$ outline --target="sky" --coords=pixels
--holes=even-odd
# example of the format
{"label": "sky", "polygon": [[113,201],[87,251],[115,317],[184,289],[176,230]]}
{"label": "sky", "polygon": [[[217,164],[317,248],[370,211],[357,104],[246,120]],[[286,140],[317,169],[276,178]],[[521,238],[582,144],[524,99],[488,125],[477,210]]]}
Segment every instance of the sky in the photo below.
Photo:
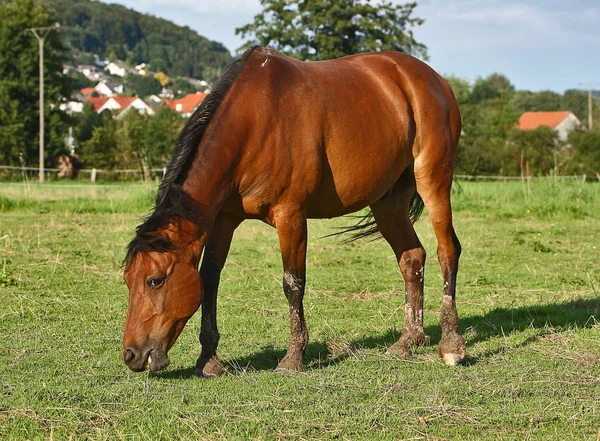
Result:
{"label": "sky", "polygon": [[[568,89],[600,89],[600,0],[417,0],[414,16],[426,19],[423,25],[413,29],[417,40],[428,47],[429,64],[442,75],[454,75],[471,81],[497,72],[506,75],[518,90],[551,90],[561,93]],[[118,3],[135,10],[169,20],[179,25],[188,26],[203,36],[222,43],[233,53],[242,43],[240,36],[235,36],[235,28],[250,23],[261,9],[260,0],[103,0],[109,3]],[[405,1],[390,0],[394,3],[405,3]]]}

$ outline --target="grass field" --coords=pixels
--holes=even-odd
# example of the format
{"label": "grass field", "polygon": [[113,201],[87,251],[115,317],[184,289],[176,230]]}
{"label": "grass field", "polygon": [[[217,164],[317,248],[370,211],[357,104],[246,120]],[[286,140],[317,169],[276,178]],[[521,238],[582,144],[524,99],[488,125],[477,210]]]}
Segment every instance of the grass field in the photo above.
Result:
{"label": "grass field", "polygon": [[425,327],[431,341],[411,358],[394,358],[384,352],[397,338],[403,319],[403,283],[390,249],[383,241],[342,244],[339,238],[320,238],[353,220],[310,221],[308,284],[305,306],[311,340],[305,356],[306,372],[277,374],[272,371],[287,349],[288,329],[287,305],[281,287],[281,267],[275,231],[258,222],[243,223],[237,233],[223,274],[219,300],[220,357],[228,363],[228,374],[212,381],[193,378],[193,367],[198,354],[199,313],[191,320],[171,352],[171,364],[166,371],[154,374],[130,372],[121,361],[121,337],[128,295],[119,269],[125,246],[140,218],[151,206],[153,188],[140,184],[41,186],[0,183],[0,440],[183,440],[314,439],[585,440],[600,440],[600,183],[534,181],[529,184],[464,182],[453,191],[456,229],[463,245],[457,298],[462,330],[467,340],[468,360],[462,367],[448,368],[437,357],[441,279],[432,229],[426,216],[416,227],[429,253],[426,270]]}

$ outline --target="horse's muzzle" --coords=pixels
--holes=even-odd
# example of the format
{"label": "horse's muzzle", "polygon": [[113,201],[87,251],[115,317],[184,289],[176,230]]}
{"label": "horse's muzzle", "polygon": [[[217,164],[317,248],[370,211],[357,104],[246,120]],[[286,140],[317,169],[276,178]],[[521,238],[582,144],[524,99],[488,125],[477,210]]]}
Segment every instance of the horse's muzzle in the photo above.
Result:
{"label": "horse's muzzle", "polygon": [[123,361],[133,372],[140,372],[147,369],[151,372],[159,371],[167,367],[170,362],[169,358],[166,352],[160,348],[150,348],[143,351],[131,346],[123,350]]}

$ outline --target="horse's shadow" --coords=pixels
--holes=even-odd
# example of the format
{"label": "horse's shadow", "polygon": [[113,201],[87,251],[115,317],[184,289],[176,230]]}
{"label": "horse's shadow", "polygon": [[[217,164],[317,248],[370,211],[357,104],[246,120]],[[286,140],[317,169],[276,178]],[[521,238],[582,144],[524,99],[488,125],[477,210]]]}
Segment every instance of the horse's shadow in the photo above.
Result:
{"label": "horse's shadow", "polygon": [[[590,327],[598,323],[596,319],[600,311],[600,298],[596,299],[584,299],[568,302],[513,308],[496,308],[482,315],[463,317],[460,322],[460,331],[468,334],[468,345],[532,328],[535,329],[552,328],[554,332],[568,329],[574,327],[581,328]],[[354,340],[345,344],[346,350],[331,354],[331,345],[324,341],[308,343],[304,358],[308,369],[317,369],[337,364],[352,354],[353,351],[364,349],[384,349],[392,345],[399,338],[399,330],[390,329],[385,333]],[[257,371],[272,370],[285,355],[286,350],[269,346],[262,348],[253,354],[228,361],[228,372],[235,375],[249,371]],[[155,374],[159,377],[172,379],[193,377],[194,368],[186,368]],[[441,330],[439,326],[427,326],[424,331],[430,338],[430,344],[436,344],[441,339]],[[527,338],[517,345],[523,347],[537,340],[540,334]],[[469,358],[465,359],[467,365],[476,364],[481,358]],[[482,357],[490,357],[502,349],[486,351]]]}

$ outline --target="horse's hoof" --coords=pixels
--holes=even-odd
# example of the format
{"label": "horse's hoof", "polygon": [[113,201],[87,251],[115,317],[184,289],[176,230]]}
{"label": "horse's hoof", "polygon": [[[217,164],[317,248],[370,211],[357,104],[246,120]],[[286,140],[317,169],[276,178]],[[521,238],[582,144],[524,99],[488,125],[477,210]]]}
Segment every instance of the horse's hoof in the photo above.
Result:
{"label": "horse's hoof", "polygon": [[301,372],[304,370],[304,366],[301,360],[295,360],[283,358],[280,362],[276,368],[274,372],[285,372],[289,371],[296,372]]}
{"label": "horse's hoof", "polygon": [[445,364],[451,366],[457,366],[464,360],[466,352],[466,347],[465,342],[462,336],[455,332],[444,335],[441,340],[438,352]]}
{"label": "horse's hoof", "polygon": [[399,340],[387,349],[387,354],[396,355],[404,357],[411,355],[411,347],[423,346],[428,338],[422,330],[415,330],[404,328],[401,336]]}
{"label": "horse's hoof", "polygon": [[464,358],[465,357],[458,354],[443,354],[442,359],[446,365],[451,366],[455,366],[459,365],[463,360]]}
{"label": "horse's hoof", "polygon": [[196,367],[194,375],[201,378],[212,379],[222,375],[227,369],[217,357],[212,357],[205,363],[198,362]]}
{"label": "horse's hoof", "polygon": [[391,355],[399,356],[402,357],[406,357],[411,355],[410,350],[410,346],[403,342],[398,341],[391,346],[387,349],[386,354]]}

